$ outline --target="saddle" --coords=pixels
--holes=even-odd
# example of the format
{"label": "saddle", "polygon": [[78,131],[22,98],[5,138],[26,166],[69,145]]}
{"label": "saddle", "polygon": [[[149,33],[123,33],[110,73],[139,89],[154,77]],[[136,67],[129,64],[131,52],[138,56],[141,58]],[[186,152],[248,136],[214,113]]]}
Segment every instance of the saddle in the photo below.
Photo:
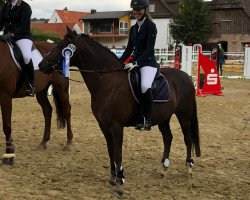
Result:
{"label": "saddle", "polygon": [[[152,86],[153,102],[161,103],[166,102],[170,99],[170,94],[169,85],[167,79],[161,74],[159,70],[158,71],[153,82]],[[141,88],[141,78],[139,68],[135,68],[128,73],[128,78],[131,90],[134,97],[138,104],[140,102]]]}
{"label": "saddle", "polygon": [[[8,40],[6,42],[9,48],[11,56],[17,67],[21,72],[21,76],[20,77],[18,81],[17,79],[15,95],[13,96],[19,96],[20,92],[24,87],[27,88],[28,86],[27,79],[27,75],[24,73],[25,69],[25,65],[23,57],[21,51],[14,41]],[[32,47],[32,58],[34,70],[39,70],[38,65],[42,60],[43,58],[39,51],[36,49],[34,45]]]}
{"label": "saddle", "polygon": [[[24,61],[21,52],[19,48],[14,41],[8,40],[10,41],[6,41],[7,44],[9,48],[12,58],[16,64],[16,65],[21,72],[24,66]],[[43,57],[33,44],[32,49],[32,59],[34,67],[34,70],[39,70],[38,64],[42,61]]]}

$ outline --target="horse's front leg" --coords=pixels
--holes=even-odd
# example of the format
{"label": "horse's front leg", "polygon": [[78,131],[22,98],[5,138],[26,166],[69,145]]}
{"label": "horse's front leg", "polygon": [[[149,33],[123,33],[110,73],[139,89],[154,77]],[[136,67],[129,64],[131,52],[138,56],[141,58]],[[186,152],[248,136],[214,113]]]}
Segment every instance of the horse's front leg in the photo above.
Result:
{"label": "horse's front leg", "polygon": [[119,195],[123,195],[123,190],[122,185],[123,185],[125,181],[124,170],[122,166],[122,154],[123,136],[123,131],[124,127],[123,127],[119,124],[114,124],[111,128],[112,136],[113,140],[114,152],[114,157],[116,176],[116,191]]}
{"label": "horse's front leg", "polygon": [[48,99],[47,95],[47,91],[45,88],[44,90],[36,94],[36,97],[38,102],[42,108],[43,113],[45,122],[44,133],[42,140],[39,145],[39,148],[43,150],[47,148],[46,143],[50,140],[51,124],[52,111],[52,107]]}
{"label": "horse's front leg", "polygon": [[5,94],[6,93],[1,93],[0,96],[0,102],[2,115],[3,131],[5,135],[6,139],[6,150],[4,156],[3,154],[3,158],[2,163],[6,165],[13,165],[14,163],[14,158],[15,158],[13,141],[11,135],[11,123],[12,105],[12,98]]}
{"label": "horse's front leg", "polygon": [[123,190],[122,186],[125,180],[124,174],[124,170],[122,166],[122,154],[123,134],[123,128],[122,126],[118,124],[114,124],[107,126],[108,122],[103,124],[99,122],[99,125],[105,137],[107,143],[108,151],[110,159],[111,172],[110,183],[112,185],[116,185],[116,191],[119,195],[123,195]]}
{"label": "horse's front leg", "polygon": [[112,186],[116,185],[116,172],[114,159],[114,155],[113,138],[112,133],[106,128],[101,124],[99,122],[99,125],[103,133],[106,140],[108,151],[109,156],[110,160],[110,167],[111,171],[110,172],[111,176],[109,182]]}

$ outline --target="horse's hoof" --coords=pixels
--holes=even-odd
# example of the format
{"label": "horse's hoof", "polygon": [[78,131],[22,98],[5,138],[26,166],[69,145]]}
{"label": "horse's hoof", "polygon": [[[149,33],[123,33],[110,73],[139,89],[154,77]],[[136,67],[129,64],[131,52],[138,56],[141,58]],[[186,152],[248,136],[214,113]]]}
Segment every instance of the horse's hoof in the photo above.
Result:
{"label": "horse's hoof", "polygon": [[73,142],[72,139],[70,140],[68,140],[66,144],[66,145],[70,145],[68,146],[72,145]]}
{"label": "horse's hoof", "polygon": [[124,192],[121,184],[120,183],[116,183],[116,186],[115,191],[117,194],[120,199],[122,197]]}
{"label": "horse's hoof", "polygon": [[194,166],[194,162],[192,158],[186,160],[187,169],[189,174],[192,175],[192,170]]}
{"label": "horse's hoof", "polygon": [[162,178],[164,178],[166,174],[166,171],[169,169],[163,166],[162,165],[158,171],[157,169],[157,175],[158,173],[157,177]]}
{"label": "horse's hoof", "polygon": [[169,164],[169,159],[162,159],[162,163],[161,161],[162,164],[159,170],[157,171],[160,176],[160,178],[163,178],[165,176],[165,172],[168,170]]}
{"label": "horse's hoof", "polygon": [[70,151],[72,146],[72,142],[67,142],[63,149],[65,151]]}
{"label": "horse's hoof", "polygon": [[116,176],[115,175],[111,175],[110,180],[109,181],[110,185],[115,186],[116,184]]}
{"label": "horse's hoof", "polygon": [[47,149],[47,148],[46,144],[42,143],[40,143],[37,148],[37,150],[42,150],[42,151]]}
{"label": "horse's hoof", "polygon": [[11,153],[13,154],[4,154],[3,157],[2,162],[5,166],[6,165],[12,166],[15,162],[15,154]]}

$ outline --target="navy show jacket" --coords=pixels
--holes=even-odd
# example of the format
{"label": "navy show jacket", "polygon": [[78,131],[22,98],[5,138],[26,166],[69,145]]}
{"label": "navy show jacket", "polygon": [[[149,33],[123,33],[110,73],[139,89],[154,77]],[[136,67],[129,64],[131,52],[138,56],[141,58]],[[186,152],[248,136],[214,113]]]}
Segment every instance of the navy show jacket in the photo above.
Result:
{"label": "navy show jacket", "polygon": [[21,0],[18,0],[16,5],[11,9],[12,5],[11,3],[7,3],[3,8],[0,13],[0,30],[4,29],[4,33],[10,33],[14,34],[14,40],[27,39],[31,39],[32,41],[32,36],[30,28],[31,15],[32,13],[31,8],[29,4]]}
{"label": "navy show jacket", "polygon": [[133,62],[138,62],[136,63],[140,66],[138,67],[149,66],[157,68],[159,67],[159,66],[156,61],[154,53],[154,49],[157,32],[156,26],[153,22],[146,18],[144,22],[139,29],[139,27],[137,23],[131,27],[127,47],[120,59],[123,63],[132,53],[132,56]]}

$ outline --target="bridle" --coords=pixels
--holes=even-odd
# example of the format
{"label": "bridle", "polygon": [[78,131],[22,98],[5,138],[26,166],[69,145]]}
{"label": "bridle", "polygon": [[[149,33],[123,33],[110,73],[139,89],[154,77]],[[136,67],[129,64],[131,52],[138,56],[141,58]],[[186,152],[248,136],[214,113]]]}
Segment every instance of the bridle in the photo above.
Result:
{"label": "bridle", "polygon": [[[117,72],[126,71],[123,68],[121,69],[98,70],[86,70],[74,69],[70,68],[70,71],[77,71],[87,73],[106,73]],[[57,71],[61,72],[63,70],[59,69],[61,65],[62,61],[62,59],[58,59],[57,61],[49,61],[46,56],[48,55],[45,55],[45,57],[43,59],[47,64],[53,71]],[[78,35],[74,38],[69,38],[69,41],[73,44],[75,44],[77,40],[82,36],[80,35]]]}
{"label": "bridle", "polygon": [[56,61],[48,61],[48,59],[46,57],[45,55],[43,59],[49,67],[55,71],[61,71],[57,69],[56,70],[56,66],[60,66],[61,60],[59,59]]}

